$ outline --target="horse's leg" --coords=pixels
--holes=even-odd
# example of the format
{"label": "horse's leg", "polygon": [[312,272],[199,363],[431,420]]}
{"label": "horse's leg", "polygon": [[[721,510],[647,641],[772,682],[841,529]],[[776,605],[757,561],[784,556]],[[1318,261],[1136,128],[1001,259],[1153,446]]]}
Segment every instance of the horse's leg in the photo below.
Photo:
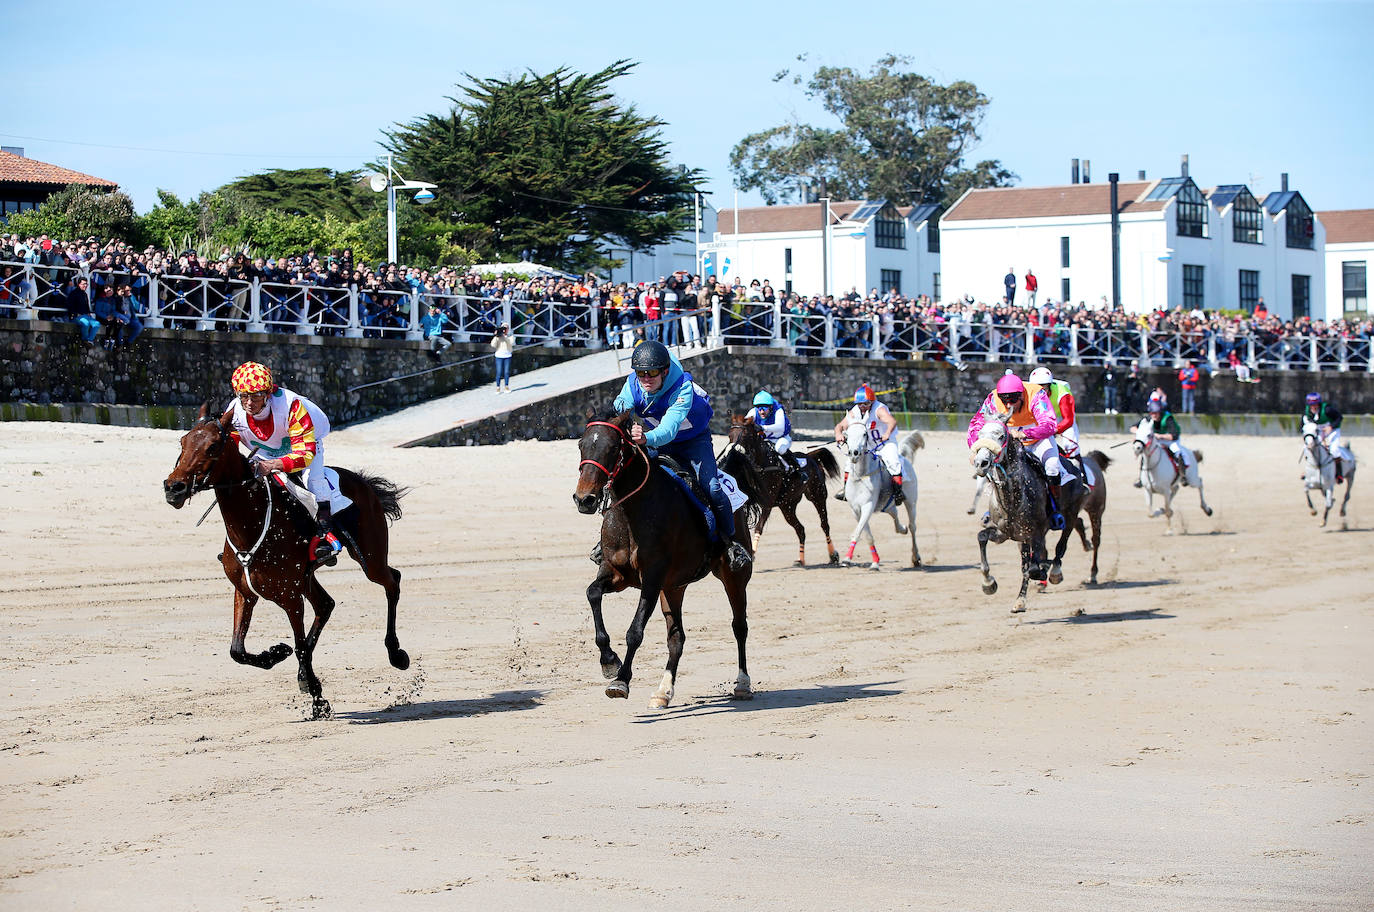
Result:
{"label": "horse's leg", "polygon": [[780,507],[786,521],[794,530],[799,540],[799,552],[795,566],[805,566],[805,529],[796,513],[796,504],[783,503]]}
{"label": "horse's leg", "polygon": [[257,596],[236,587],[235,594],[234,623],[231,641],[230,656],[236,663],[252,665],[264,669],[270,669],[291,655],[293,650],[286,643],[278,643],[262,653],[251,654],[246,651],[245,640],[251,621],[254,607],[258,600]]}
{"label": "horse's leg", "polygon": [[305,594],[315,613],[315,619],[306,637],[308,646],[312,653],[316,646],[321,632],[331,616],[336,604],[334,599],[323,589],[315,575],[311,574],[307,579]]}
{"label": "horse's leg", "polygon": [[1078,532],[1084,551],[1089,551],[1092,549],[1087,536],[1086,523],[1081,513],[1075,522],[1074,527]]}
{"label": "horse's leg", "polygon": [[661,592],[661,581],[666,573],[660,568],[646,575],[641,569],[641,594],[633,617],[625,637],[625,657],[615,678],[608,683],[605,689],[606,696],[613,698],[627,698],[632,677],[632,663],[635,655],[643,640],[646,625]]}
{"label": "horse's leg", "polygon": [[362,515],[363,503],[355,503],[356,541],[349,545],[350,554],[363,570],[367,579],[383,588],[387,599],[387,628],[384,640],[390,664],[400,670],[408,669],[410,662],[409,654],[400,646],[396,630],[397,605],[399,601],[401,572],[388,565],[389,537],[385,519],[375,501],[366,516]]}
{"label": "horse's leg", "polygon": [[977,504],[983,492],[986,479],[984,476],[978,476],[976,483],[975,490],[971,504],[967,511],[969,515],[975,514]]}
{"label": "horse's leg", "polygon": [[977,536],[980,552],[980,567],[983,577],[982,590],[985,595],[991,595],[996,593],[998,586],[996,581],[990,571],[987,555],[987,544],[996,532],[992,527],[984,527]]}
{"label": "horse's leg", "polygon": [[1097,585],[1098,581],[1098,558],[1101,536],[1101,525],[1102,517],[1105,507],[1105,503],[1095,511],[1090,511],[1092,530],[1092,560],[1090,584]]}
{"label": "horse's leg", "polygon": [[685,631],[682,624],[682,613],[681,609],[686,586],[671,591],[665,590],[660,597],[660,605],[665,621],[667,632],[668,659],[663,677],[658,688],[650,698],[648,705],[649,709],[663,709],[669,705],[674,695],[676,676],[685,641]]}
{"label": "horse's leg", "polygon": [[807,496],[817,511],[822,529],[826,542],[828,554],[828,562],[832,565],[838,565],[840,561],[838,553],[833,543],[829,523],[826,502],[827,493],[823,479],[818,476],[819,482],[811,487],[818,490],[808,491]]}
{"label": "horse's leg", "polygon": [[1209,516],[1213,516],[1213,510],[1206,502],[1203,487],[1203,483],[1196,465],[1191,469],[1195,476],[1190,483],[1195,485],[1199,494],[1201,508],[1205,515]]}
{"label": "horse's leg", "polygon": [[860,505],[853,502],[858,498],[850,498],[850,505],[856,516],[856,526],[851,536],[848,550],[845,561],[852,561],[855,549],[861,534],[866,535],[871,543],[873,542],[872,535],[868,528],[875,506],[874,499],[870,497],[865,504]]}
{"label": "horse's leg", "polygon": [[304,601],[301,593],[297,592],[288,597],[282,605],[292,629],[298,663],[298,684],[302,692],[310,694],[312,701],[312,718],[318,719],[329,716],[331,710],[328,701],[323,697],[321,684],[313,669],[313,657],[304,626]]}
{"label": "horse's leg", "polygon": [[1304,487],[1304,493],[1305,499],[1308,506],[1310,515],[1315,516],[1317,515],[1317,511],[1311,500],[1310,493],[1311,489]]}
{"label": "horse's leg", "polygon": [[1353,483],[1354,469],[1352,468],[1345,476],[1346,491],[1340,509],[1340,517],[1346,517],[1346,508],[1351,496],[1351,490]]}
{"label": "horse's leg", "polygon": [[587,588],[587,596],[593,617],[595,642],[600,652],[600,664],[604,679],[612,679],[618,675],[621,665],[620,659],[610,645],[610,638],[605,626],[602,611],[602,598],[612,580],[611,571],[603,563],[603,569]]}
{"label": "horse's leg", "polygon": [[1067,548],[1069,539],[1073,533],[1072,527],[1066,523],[1056,544],[1054,556],[1050,563],[1047,580],[1051,584],[1060,584],[1063,578],[1062,569],[1062,560]]}
{"label": "horse's leg", "polygon": [[[916,510],[917,492],[913,489],[906,497],[904,504],[906,508],[912,545],[911,564],[912,568],[920,568],[922,564],[917,543],[916,530]],[[902,488],[906,489],[906,483]],[[914,481],[914,475],[911,480]]]}
{"label": "horse's leg", "polygon": [[740,571],[725,570],[717,574],[723,585],[732,610],[732,629],[737,643],[738,671],[732,692],[733,698],[743,700],[752,699],[754,695],[751,679],[747,670],[746,643],[748,634],[747,611],[747,585],[752,575],[752,565]]}
{"label": "horse's leg", "polygon": [[760,516],[756,524],[753,539],[753,550],[757,551],[764,527],[773,507],[773,503],[769,503],[761,507]]}
{"label": "horse's leg", "polygon": [[1022,568],[1022,579],[1018,596],[1012,608],[1010,613],[1020,613],[1026,611],[1026,597],[1030,579],[1033,554],[1031,545],[1027,543],[1020,543],[1020,548]]}

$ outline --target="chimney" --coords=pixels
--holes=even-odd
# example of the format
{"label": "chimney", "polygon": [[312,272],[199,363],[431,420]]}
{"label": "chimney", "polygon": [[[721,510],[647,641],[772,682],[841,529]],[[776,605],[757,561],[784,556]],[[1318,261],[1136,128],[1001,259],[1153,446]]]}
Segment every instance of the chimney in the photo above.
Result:
{"label": "chimney", "polygon": [[1281,192],[1287,192],[1289,188],[1288,183],[1288,173],[1284,171],[1281,175]]}
{"label": "chimney", "polygon": [[1186,153],[1181,156],[1181,165],[1180,176],[1187,178],[1189,175],[1189,157]]}
{"label": "chimney", "polygon": [[1084,159],[1082,163],[1082,183],[1086,184],[1090,183],[1090,160]]}
{"label": "chimney", "polygon": [[1147,179],[1145,169],[1138,170],[1138,181],[1144,181]]}
{"label": "chimney", "polygon": [[1079,183],[1079,159],[1073,157],[1071,167],[1071,183],[1075,185]]}

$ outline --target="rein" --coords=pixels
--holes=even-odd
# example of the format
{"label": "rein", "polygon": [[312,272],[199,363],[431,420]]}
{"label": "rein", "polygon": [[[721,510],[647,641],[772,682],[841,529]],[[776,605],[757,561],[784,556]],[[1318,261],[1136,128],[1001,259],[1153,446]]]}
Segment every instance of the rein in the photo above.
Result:
{"label": "rein", "polygon": [[[600,420],[588,422],[586,427],[603,426],[614,429],[621,438],[621,445],[617,450],[617,459],[613,468],[609,469],[596,460],[584,458],[579,464],[579,470],[586,465],[593,465],[607,475],[607,481],[604,487],[603,501],[600,513],[619,506],[643,489],[649,479],[651,467],[644,449],[633,443],[620,426],[614,423]],[[625,455],[626,444],[644,461],[644,478],[636,488],[613,503],[609,503],[613,494],[613,483],[620,473],[628,464]]]}

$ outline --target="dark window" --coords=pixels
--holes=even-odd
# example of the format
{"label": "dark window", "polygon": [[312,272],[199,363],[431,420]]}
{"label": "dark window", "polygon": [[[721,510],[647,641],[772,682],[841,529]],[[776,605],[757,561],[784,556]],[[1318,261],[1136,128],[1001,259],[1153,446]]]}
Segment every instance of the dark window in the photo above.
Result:
{"label": "dark window", "polygon": [[1263,217],[1262,208],[1251,194],[1245,192],[1238,195],[1233,204],[1233,238],[1236,243],[1263,244]]}
{"label": "dark window", "polygon": [[1176,226],[1177,234],[1184,237],[1207,238],[1208,205],[1197,187],[1190,180],[1179,189],[1176,198]]}
{"label": "dark window", "polygon": [[880,215],[874,220],[875,228],[875,245],[880,248],[905,249],[905,220],[899,216],[891,218]]}
{"label": "dark window", "polygon": [[933,298],[936,303],[941,302],[941,274],[937,272],[933,274]]}
{"label": "dark window", "polygon": [[938,224],[933,217],[927,223],[927,249],[929,253],[940,253],[940,230]]}
{"label": "dark window", "polygon": [[1256,307],[1259,295],[1259,287],[1260,275],[1259,271],[1241,269],[1239,273],[1239,305],[1241,309],[1253,313]]}
{"label": "dark window", "polygon": [[889,291],[901,292],[901,270],[883,269],[880,272],[880,288],[881,292],[885,293]]}
{"label": "dark window", "polygon": [[1286,222],[1287,244],[1288,248],[1312,249],[1314,245],[1314,225],[1313,214],[1300,197],[1295,195],[1286,208]]}
{"label": "dark window", "polygon": [[1061,268],[1068,268],[1070,265],[1070,241],[1068,237],[1061,237]]}
{"label": "dark window", "polygon": [[792,248],[784,248],[784,275],[789,278],[792,274],[793,266],[793,252]]}
{"label": "dark window", "polygon": [[1185,265],[1183,267],[1183,307],[1188,310],[1203,309],[1204,305],[1204,267],[1200,265]]}
{"label": "dark window", "polygon": [[1343,310],[1346,319],[1365,319],[1368,312],[1367,289],[1367,261],[1347,261],[1342,263],[1342,284]]}
{"label": "dark window", "polygon": [[[1070,299],[1070,279],[1064,277],[1061,281],[1061,303],[1067,304]],[[1067,238],[1063,238],[1064,242],[1067,242]]]}
{"label": "dark window", "polygon": [[1291,278],[1292,300],[1292,315],[1294,319],[1310,316],[1310,276],[1294,274]]}

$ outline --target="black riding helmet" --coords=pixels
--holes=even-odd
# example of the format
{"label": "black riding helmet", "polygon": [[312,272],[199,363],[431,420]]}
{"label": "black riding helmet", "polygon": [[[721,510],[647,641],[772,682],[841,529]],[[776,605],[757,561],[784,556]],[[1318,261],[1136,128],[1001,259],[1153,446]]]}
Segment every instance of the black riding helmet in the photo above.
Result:
{"label": "black riding helmet", "polygon": [[670,356],[667,347],[658,341],[646,340],[636,345],[631,358],[631,368],[636,371],[650,371],[655,370],[666,371],[670,365]]}

